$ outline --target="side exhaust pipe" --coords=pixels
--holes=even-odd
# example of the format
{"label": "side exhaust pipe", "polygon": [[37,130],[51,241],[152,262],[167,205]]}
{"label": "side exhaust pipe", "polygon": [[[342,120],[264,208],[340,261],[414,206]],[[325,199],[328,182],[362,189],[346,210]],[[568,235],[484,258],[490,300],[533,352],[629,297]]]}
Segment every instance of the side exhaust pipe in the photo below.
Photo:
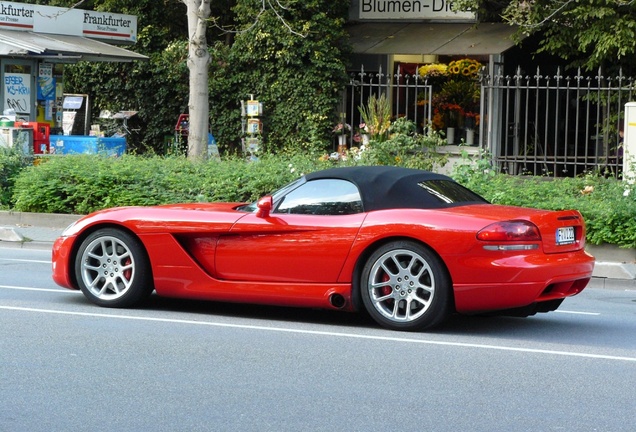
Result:
{"label": "side exhaust pipe", "polygon": [[329,296],[329,301],[332,306],[338,309],[342,309],[346,304],[346,300],[345,299],[342,295],[338,294],[333,294]]}

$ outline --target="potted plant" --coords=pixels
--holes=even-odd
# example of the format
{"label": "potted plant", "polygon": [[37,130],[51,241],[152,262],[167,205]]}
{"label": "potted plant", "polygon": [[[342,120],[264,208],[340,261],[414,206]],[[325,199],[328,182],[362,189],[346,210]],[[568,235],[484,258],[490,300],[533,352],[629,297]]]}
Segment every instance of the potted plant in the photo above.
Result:
{"label": "potted plant", "polygon": [[346,148],[347,148],[346,144],[348,135],[351,131],[351,126],[344,121],[344,113],[341,117],[341,121],[335,125],[333,129],[333,133],[337,136],[338,142],[338,153],[342,154],[346,152]]}
{"label": "potted plant", "polygon": [[365,146],[369,144],[370,137],[369,134],[369,129],[366,123],[362,122],[364,123],[360,123],[358,127],[354,136],[354,141],[358,142]]}
{"label": "potted plant", "polygon": [[479,115],[477,112],[469,111],[470,112],[465,112],[464,117],[465,115],[464,123],[466,134],[466,145],[474,145],[474,135],[475,129],[479,123]]}
{"label": "potted plant", "polygon": [[374,95],[369,97],[366,106],[360,106],[359,110],[366,129],[371,138],[378,140],[382,140],[386,139],[391,122],[391,102],[386,98],[385,94],[381,94],[378,98]]}

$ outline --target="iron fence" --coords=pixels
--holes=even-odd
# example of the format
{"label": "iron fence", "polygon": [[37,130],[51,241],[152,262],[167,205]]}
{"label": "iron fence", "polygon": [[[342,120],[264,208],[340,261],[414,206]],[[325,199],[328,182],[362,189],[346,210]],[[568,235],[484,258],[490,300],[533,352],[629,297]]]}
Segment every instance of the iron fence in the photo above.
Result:
{"label": "iron fence", "polygon": [[510,174],[527,174],[559,177],[574,176],[593,170],[599,170],[609,175],[618,176],[622,170],[622,138],[625,103],[633,100],[634,80],[620,74],[614,77],[604,77],[600,69],[596,74],[584,76],[580,69],[572,75],[562,74],[559,68],[554,75],[543,75],[538,67],[534,75],[526,75],[518,68],[515,76],[491,75],[482,75],[482,96],[485,100],[487,145],[499,167]]}
{"label": "iron fence", "polygon": [[[381,67],[376,71],[366,72],[363,66],[359,71],[350,72],[350,80],[345,97],[341,104],[340,111],[346,114],[346,119],[354,128],[362,122],[359,107],[366,105],[369,97],[383,94],[392,102],[392,113],[395,118],[406,117],[414,121],[420,130],[430,123],[432,118],[431,106],[432,94],[432,87],[417,73],[417,69],[404,70],[402,66],[398,65],[395,73],[384,73]],[[350,140],[354,139],[353,135]]]}
{"label": "iron fence", "polygon": [[[616,76],[604,77],[601,70],[585,76],[580,69],[570,74],[564,74],[559,67],[554,74],[541,72],[539,67],[534,74],[526,74],[518,67],[514,76],[495,73],[502,65],[494,65],[492,74],[482,73],[480,77],[481,84],[480,123],[476,143],[491,153],[495,164],[504,172],[512,174],[536,175],[560,177],[575,176],[597,169],[608,175],[619,176],[622,170],[622,135],[625,103],[633,101],[636,83],[632,77],[623,76],[622,71]],[[370,72],[363,70],[351,72],[351,80],[340,108],[354,127],[360,121],[359,106],[364,105],[371,95],[385,94],[392,100],[394,117],[404,116],[414,121],[421,129],[431,125],[433,88],[417,74],[417,67],[407,71],[398,65],[394,74],[385,74],[382,70]]]}

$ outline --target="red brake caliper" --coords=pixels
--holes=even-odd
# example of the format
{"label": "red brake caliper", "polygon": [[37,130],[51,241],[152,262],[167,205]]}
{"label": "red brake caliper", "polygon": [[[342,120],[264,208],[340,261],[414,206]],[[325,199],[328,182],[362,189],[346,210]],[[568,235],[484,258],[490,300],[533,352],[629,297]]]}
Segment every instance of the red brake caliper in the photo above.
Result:
{"label": "red brake caliper", "polygon": [[[126,280],[130,280],[132,273],[132,268],[129,268],[123,272],[123,274],[126,279]],[[125,262],[120,264],[124,265],[122,266],[127,266],[131,264],[132,260],[130,258],[126,258]]]}
{"label": "red brake caliper", "polygon": [[[391,294],[392,290],[392,288],[390,285],[386,285],[381,288],[382,294],[384,296]],[[384,282],[388,282],[390,280],[389,276],[385,273],[382,278],[383,283]]]}

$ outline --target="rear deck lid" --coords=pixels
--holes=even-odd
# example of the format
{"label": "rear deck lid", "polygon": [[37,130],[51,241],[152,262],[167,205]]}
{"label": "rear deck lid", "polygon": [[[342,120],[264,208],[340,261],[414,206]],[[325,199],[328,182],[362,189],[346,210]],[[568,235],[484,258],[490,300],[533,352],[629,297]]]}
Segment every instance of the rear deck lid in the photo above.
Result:
{"label": "rear deck lid", "polygon": [[579,212],[575,210],[552,211],[519,207],[487,204],[485,205],[466,205],[447,210],[456,213],[463,213],[478,217],[484,218],[484,223],[500,221],[507,221],[522,220],[531,222],[538,227],[541,236],[543,251],[547,253],[561,253],[579,250],[585,248],[585,224],[583,218]]}

